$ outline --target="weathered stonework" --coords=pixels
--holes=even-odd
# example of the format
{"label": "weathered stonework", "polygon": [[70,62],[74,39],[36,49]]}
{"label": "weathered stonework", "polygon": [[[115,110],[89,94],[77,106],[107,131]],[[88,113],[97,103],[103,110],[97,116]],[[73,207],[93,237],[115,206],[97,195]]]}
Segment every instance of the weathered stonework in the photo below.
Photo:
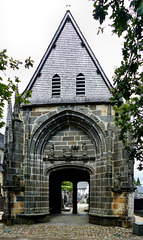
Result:
{"label": "weathered stonework", "polygon": [[[32,95],[29,106],[19,106],[15,105],[13,119],[10,109],[8,115],[9,122],[7,122],[4,165],[5,173],[4,185],[5,197],[5,211],[2,220],[6,222],[23,223],[27,221],[38,222],[48,221],[51,213],[59,213],[61,210],[61,183],[65,180],[70,180],[73,184],[73,213],[77,213],[77,208],[76,204],[77,200],[77,183],[80,181],[88,181],[90,188],[89,217],[89,221],[93,223],[105,225],[114,225],[126,227],[130,227],[134,221],[133,214],[133,199],[132,195],[133,187],[133,165],[130,161],[127,154],[118,138],[119,131],[113,122],[114,114],[113,107],[110,102],[110,84],[106,78],[103,71],[96,59],[94,59],[91,51],[73,19],[71,13],[67,12],[52,42],[27,89],[32,89]],[[51,94],[51,84],[52,76],[57,72],[62,78],[61,97],[52,98]],[[85,76],[86,84],[85,96],[81,97],[76,97],[75,81],[77,74],[82,72]],[[81,39],[84,43],[84,48],[81,44]],[[96,73],[98,68],[100,74]],[[56,42],[56,46],[52,47]],[[62,53],[63,58],[60,57]]]}

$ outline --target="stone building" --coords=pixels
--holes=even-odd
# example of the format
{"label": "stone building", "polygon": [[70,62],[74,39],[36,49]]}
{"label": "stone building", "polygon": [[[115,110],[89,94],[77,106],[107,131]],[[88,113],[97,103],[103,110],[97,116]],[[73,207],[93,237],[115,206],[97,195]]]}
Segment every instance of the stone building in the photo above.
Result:
{"label": "stone building", "polygon": [[89,193],[89,184],[86,182],[78,182],[77,187],[79,195],[81,195],[81,196]]}
{"label": "stone building", "polygon": [[4,151],[4,136],[1,132],[0,135],[0,194],[2,191],[1,187],[3,184],[3,165]]}
{"label": "stone building", "polygon": [[143,187],[141,186],[136,186],[136,188],[134,194],[134,210],[135,214],[138,214],[142,216],[143,214]]}
{"label": "stone building", "polygon": [[73,184],[73,213],[77,213],[77,183],[81,181],[85,181],[89,183],[90,190],[89,195],[89,221],[92,223],[106,225],[114,225],[126,227],[131,226],[134,220],[133,213],[133,164],[128,158],[127,154],[122,145],[118,140],[118,129],[114,126],[113,119],[114,114],[112,105],[109,99],[111,96],[111,85],[104,72],[75,21],[70,11],[67,11],[47,50],[26,89],[27,90],[32,90],[32,96],[30,99],[30,104],[26,106],[15,103],[13,115],[11,103],[9,105],[7,120],[4,165],[5,176],[4,180],[5,202],[5,211],[2,220],[6,222],[23,223],[27,221],[42,222],[50,220],[50,213],[61,213],[61,182],[70,180]]}
{"label": "stone building", "polygon": [[3,211],[3,204],[4,206],[3,197],[3,188],[2,190],[3,182],[3,164],[4,150],[4,136],[1,132],[0,135],[0,211]]}

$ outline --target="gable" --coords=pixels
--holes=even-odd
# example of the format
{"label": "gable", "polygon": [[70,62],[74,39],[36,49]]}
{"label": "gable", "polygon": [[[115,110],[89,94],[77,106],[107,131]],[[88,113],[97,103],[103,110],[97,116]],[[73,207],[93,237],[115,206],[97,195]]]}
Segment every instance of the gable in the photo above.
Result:
{"label": "gable", "polygon": [[[75,21],[69,11],[67,11],[54,37],[45,54],[32,78],[26,90],[32,90],[32,96],[30,100],[30,105],[48,104],[63,103],[68,103],[103,102],[110,102],[109,99],[111,96],[110,91],[111,85],[105,74],[87,43]],[[84,76],[84,80],[85,88],[83,95],[76,94],[76,84],[77,76],[81,74]],[[52,84],[53,77],[56,75],[59,76],[60,82],[60,94],[57,96],[53,96],[52,92],[54,87]],[[59,88],[59,86],[55,86],[55,88]]]}

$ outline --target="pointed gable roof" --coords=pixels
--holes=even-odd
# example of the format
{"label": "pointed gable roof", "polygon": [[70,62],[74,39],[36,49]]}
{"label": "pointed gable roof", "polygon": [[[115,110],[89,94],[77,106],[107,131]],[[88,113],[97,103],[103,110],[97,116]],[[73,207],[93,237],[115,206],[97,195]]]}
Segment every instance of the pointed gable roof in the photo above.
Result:
{"label": "pointed gable roof", "polygon": [[[70,21],[72,25],[75,30],[81,41],[82,47],[84,47],[88,53],[94,64],[97,69],[98,74],[100,74],[105,84],[109,91],[111,91],[110,90],[112,86],[110,82],[104,72],[98,61],[95,56],[88,44],[81,31],[74,19],[70,11],[68,10],[65,15],[58,28],[52,40],[43,57],[32,78],[27,87],[25,90],[31,90],[38,76],[39,78],[41,70],[42,69],[44,65],[52,50],[53,49],[56,47],[56,43],[67,22],[69,22]],[[111,102],[109,101],[109,97],[110,96],[106,97],[106,101],[104,98],[103,102]],[[30,106],[32,104],[31,102]]]}

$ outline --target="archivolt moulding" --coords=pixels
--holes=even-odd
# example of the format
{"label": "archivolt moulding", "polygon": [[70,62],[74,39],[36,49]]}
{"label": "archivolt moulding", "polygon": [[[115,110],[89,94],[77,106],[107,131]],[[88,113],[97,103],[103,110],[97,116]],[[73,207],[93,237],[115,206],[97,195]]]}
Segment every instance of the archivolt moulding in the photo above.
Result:
{"label": "archivolt moulding", "polygon": [[81,170],[86,171],[91,175],[94,175],[95,174],[95,170],[93,166],[89,164],[88,165],[82,164],[65,163],[64,163],[59,163],[61,164],[53,165],[55,166],[46,167],[44,171],[44,175],[45,175],[49,176],[51,172],[65,169],[77,169]]}
{"label": "archivolt moulding", "polygon": [[97,147],[97,143],[100,147],[101,145],[102,151],[106,152],[106,146],[104,133],[102,130],[95,121],[82,113],[77,112],[69,110],[66,110],[56,114],[49,119],[44,122],[36,131],[33,136],[31,143],[30,149],[30,153],[36,152],[34,153],[42,155],[44,150],[44,147],[49,138],[57,132],[71,125],[83,130],[90,138],[95,144]]}

